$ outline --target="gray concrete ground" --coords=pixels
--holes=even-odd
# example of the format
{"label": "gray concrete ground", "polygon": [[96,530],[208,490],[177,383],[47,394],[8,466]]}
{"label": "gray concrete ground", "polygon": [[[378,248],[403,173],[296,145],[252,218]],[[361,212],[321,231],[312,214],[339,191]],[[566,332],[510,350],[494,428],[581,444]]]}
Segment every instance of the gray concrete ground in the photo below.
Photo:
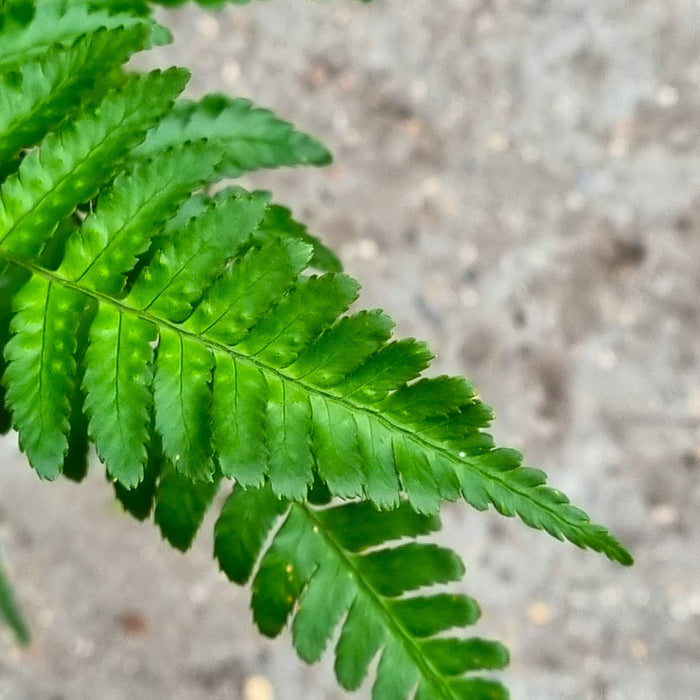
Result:
{"label": "gray concrete ground", "polygon": [[[437,370],[469,375],[498,414],[495,433],[500,442],[518,447],[594,518],[610,526],[634,551],[638,564],[628,571],[496,515],[475,513],[465,505],[446,507],[444,540],[457,548],[468,566],[464,586],[485,609],[479,631],[506,641],[513,661],[505,677],[516,700],[694,700],[700,697],[700,291],[700,5],[692,0],[379,0],[371,5],[340,1],[313,3],[290,1],[255,4],[210,15],[193,9],[162,15],[175,30],[176,45],[151,60],[193,68],[192,95],[218,90],[251,97],[320,137],[335,152],[335,164],[325,170],[285,171],[245,178],[246,186],[271,188],[337,250],[364,287],[363,306],[383,306],[398,322],[398,332],[428,339],[438,354]],[[294,658],[288,636],[269,643],[254,633],[247,610],[248,591],[229,587],[210,560],[211,535],[206,531],[187,558],[168,550],[150,525],[137,525],[121,515],[97,470],[85,485],[40,484],[19,457],[11,437],[0,444],[0,543],[34,632],[35,644],[25,652],[0,639],[0,697],[4,700],[269,698],[318,700],[345,697],[333,683],[330,660],[309,669]]]}

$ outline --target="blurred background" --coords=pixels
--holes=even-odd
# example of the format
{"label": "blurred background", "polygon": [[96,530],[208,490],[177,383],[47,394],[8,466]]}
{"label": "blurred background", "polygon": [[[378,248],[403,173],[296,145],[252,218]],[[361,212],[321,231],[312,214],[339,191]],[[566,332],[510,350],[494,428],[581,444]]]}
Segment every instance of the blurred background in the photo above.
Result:
{"label": "blurred background", "polygon": [[[174,32],[176,44],[140,61],[139,66],[179,64],[192,68],[191,96],[218,90],[251,98],[320,138],[336,156],[330,168],[258,173],[241,184],[270,189],[336,251],[363,286],[362,306],[384,308],[398,323],[397,333],[427,339],[437,354],[435,371],[468,375],[497,414],[494,432],[500,443],[517,447],[596,520],[608,526],[632,549],[638,563],[627,570],[493,514],[477,514],[464,504],[444,508],[445,540],[463,556],[468,571],[461,588],[478,598],[484,611],[477,633],[504,640],[513,661],[504,676],[515,700],[695,700],[700,697],[700,230],[700,4],[695,0],[378,0],[374,3],[288,0],[207,13],[191,8],[161,15]],[[0,443],[0,547],[34,634],[34,646],[21,651],[0,633],[0,699],[164,699],[322,700],[349,697],[335,687],[331,660],[310,668],[296,660],[287,634],[272,643],[260,637],[249,622],[248,591],[227,584],[211,560],[211,521],[185,558],[165,547],[152,524],[139,525],[122,515],[97,467],[85,485],[38,483],[10,437]]]}

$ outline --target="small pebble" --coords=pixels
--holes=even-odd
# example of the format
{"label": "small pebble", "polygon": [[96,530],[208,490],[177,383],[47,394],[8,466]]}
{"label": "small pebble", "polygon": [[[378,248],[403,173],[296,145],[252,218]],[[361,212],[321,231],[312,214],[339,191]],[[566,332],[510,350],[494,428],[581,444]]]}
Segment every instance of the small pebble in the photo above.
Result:
{"label": "small pebble", "polygon": [[532,604],[528,607],[528,615],[533,624],[540,626],[548,625],[553,620],[553,613],[551,608],[544,602],[539,601]]}
{"label": "small pebble", "polygon": [[630,639],[629,648],[629,653],[632,658],[636,660],[644,660],[648,658],[648,647],[646,643],[641,639],[637,638]]}
{"label": "small pebble", "polygon": [[500,132],[494,132],[488,137],[487,146],[489,150],[495,153],[501,153],[506,151],[510,144],[510,140],[507,134]]}
{"label": "small pebble", "polygon": [[273,687],[269,679],[263,676],[257,675],[249,677],[245,682],[243,693],[244,700],[274,700],[274,694]]}
{"label": "small pebble", "polygon": [[196,27],[199,34],[208,39],[216,39],[219,33],[219,23],[215,17],[208,15],[200,15],[196,21]]}
{"label": "small pebble", "polygon": [[650,514],[652,522],[656,525],[663,527],[669,527],[674,525],[678,522],[679,516],[678,509],[671,504],[663,503],[653,507]]}
{"label": "small pebble", "polygon": [[658,105],[663,108],[669,108],[675,106],[679,100],[679,93],[677,88],[669,84],[664,84],[657,89],[655,96],[655,98]]}

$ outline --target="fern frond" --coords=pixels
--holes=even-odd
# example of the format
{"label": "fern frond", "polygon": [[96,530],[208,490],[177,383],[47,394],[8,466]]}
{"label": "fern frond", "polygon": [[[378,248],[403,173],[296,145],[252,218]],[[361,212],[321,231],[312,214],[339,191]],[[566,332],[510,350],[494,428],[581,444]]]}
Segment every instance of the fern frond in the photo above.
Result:
{"label": "fern frond", "polygon": [[[88,446],[93,443],[124,508],[141,520],[152,514],[164,538],[184,552],[191,544],[224,479],[236,480],[215,527],[215,555],[228,578],[241,584],[253,577],[252,609],[261,632],[275,637],[290,619],[295,649],[305,661],[317,661],[337,630],[335,673],[345,689],[360,687],[377,655],[374,699],[506,699],[502,685],[470,673],[504,668],[509,655],[499,642],[445,635],[448,629],[474,624],[479,606],[467,596],[420,590],[459,579],[465,568],[452,551],[415,540],[438,529],[441,503],[463,498],[478,509],[490,508],[628,565],[632,556],[603,528],[594,524],[513,450],[497,448],[487,431],[493,414],[464,378],[424,376],[433,357],[425,344],[414,339],[392,340],[393,321],[379,310],[349,312],[359,294],[359,283],[343,273],[336,256],[267,194],[229,186],[210,198],[207,185],[257,168],[330,162],[324,146],[248,100],[211,95],[198,102],[176,100],[187,79],[182,69],[131,76],[121,67],[132,53],[164,38],[164,30],[152,21],[147,0],[6,0],[0,9],[0,344],[0,433],[14,425],[22,448],[40,477],[81,479],[87,471]],[[14,615],[0,572],[0,615]]]}
{"label": "fern frond", "polygon": [[460,579],[465,570],[458,556],[448,549],[413,541],[386,548],[388,542],[432,533],[441,526],[437,516],[419,515],[405,503],[393,511],[379,512],[366,502],[318,508],[307,505],[290,505],[276,499],[269,487],[245,490],[237,486],[225,504],[215,526],[215,555],[229,579],[242,585],[252,577],[252,608],[255,622],[263,634],[276,637],[292,615],[293,643],[302,660],[317,662],[337,628],[342,627],[335,651],[335,671],[341,685],[350,691],[360,686],[374,657],[381,653],[372,694],[376,700],[410,698],[414,689],[418,698],[507,698],[507,692],[499,683],[476,677],[461,677],[469,671],[501,669],[508,663],[508,653],[501,644],[479,638],[434,637],[448,629],[474,624],[480,613],[475,601],[463,595],[439,593],[407,597],[403,594]]}
{"label": "fern frond", "polygon": [[[42,251],[57,223],[69,215],[79,202],[89,199],[111,174],[118,160],[168,105],[183,86],[185,75],[179,70],[134,79],[122,90],[107,96],[96,111],[80,118],[62,132],[49,135],[38,150],[25,157],[17,173],[10,176],[0,191],[0,247],[5,254],[36,256]],[[64,286],[59,286],[36,272],[16,301],[12,331],[14,335],[6,347],[8,388],[6,402],[13,409],[15,426],[20,432],[22,445],[39,474],[47,478],[55,478],[61,469],[68,446],[70,400],[75,390],[75,323],[87,301],[84,296]]]}
{"label": "fern frond", "polygon": [[[105,241],[105,250],[117,250],[120,267],[104,266],[99,288],[56,273],[50,282],[96,299],[116,331],[123,313],[135,317],[126,327],[141,329],[130,336],[127,348],[140,369],[122,373],[120,383],[130,400],[120,411],[119,425],[138,427],[116,453],[138,455],[131,465],[106,462],[111,473],[133,483],[139,479],[147,445],[148,406],[153,405],[166,459],[191,478],[209,480],[218,458],[223,474],[255,487],[268,478],[276,495],[302,500],[316,472],[337,497],[366,497],[382,508],[398,505],[402,491],[416,510],[434,513],[442,501],[463,497],[479,509],[492,504],[504,515],[519,515],[526,523],[628,563],[629,555],[604,529],[594,525],[559,492],[545,486],[543,473],[522,467],[518,452],[495,449],[483,430],[492,416],[463,379],[440,377],[406,384],[426,365],[426,348],[412,341],[387,344],[391,323],[377,312],[341,317],[357,296],[358,284],[345,275],[296,276],[311,256],[307,245],[291,239],[246,248],[239,258],[233,249],[247,238],[255,222],[218,224],[207,234],[207,211],[189,223],[187,238],[201,238],[201,244],[161,241],[161,251],[135,277],[130,295],[120,295],[124,273],[135,260]],[[8,345],[9,384],[46,366],[20,350],[21,334]],[[90,385],[90,367],[86,374],[87,406],[115,404],[115,384],[107,379]],[[159,335],[152,400],[142,385],[149,377],[154,331]],[[34,421],[17,423],[29,453],[28,440],[42,442]],[[244,425],[259,439],[239,452]],[[60,453],[55,451],[52,471],[40,462],[42,473],[55,475]],[[20,414],[19,391],[8,400]],[[90,337],[102,349],[109,343],[95,334]],[[106,350],[96,349],[85,357],[102,357]],[[48,405],[58,406],[58,396],[51,394]],[[46,353],[59,352],[50,344]],[[116,372],[116,356],[109,374]],[[219,237],[221,245],[208,244]]]}
{"label": "fern frond", "polygon": [[[629,555],[604,529],[594,525],[560,493],[546,486],[543,473],[523,467],[519,453],[496,448],[485,432],[492,415],[465,380],[450,377],[420,378],[430,359],[425,346],[412,340],[390,342],[391,321],[378,311],[344,315],[359,293],[357,282],[342,274],[309,275],[304,271],[314,253],[287,212],[268,208],[268,196],[227,189],[211,201],[199,196],[177,211],[189,194],[227,171],[300,159],[309,144],[286,124],[244,102],[211,96],[200,103],[180,103],[167,115],[185,82],[183,70],[130,78],[30,152],[0,189],[0,256],[32,277],[15,296],[10,340],[5,349],[7,398],[22,446],[40,475],[53,479],[64,466],[80,389],[76,376],[80,368],[90,434],[112,477],[134,488],[143,477],[155,431],[162,442],[163,459],[185,477],[210,482],[217,470],[247,486],[261,486],[267,479],[277,497],[303,501],[316,475],[340,498],[365,497],[381,508],[397,507],[403,496],[418,512],[435,513],[442,501],[463,497],[478,509],[493,505],[500,512],[629,564]],[[56,226],[105,186],[93,211],[63,245],[66,229]],[[271,129],[274,147],[247,150],[236,140],[242,133],[266,135]],[[70,328],[93,313],[85,356]],[[214,135],[209,141],[187,142],[207,131]],[[228,134],[238,116],[245,128]],[[246,430],[257,438],[246,446]],[[148,153],[169,146],[149,160]]]}
{"label": "fern frond", "polygon": [[[170,34],[166,29],[147,17],[142,6],[139,11],[136,1],[132,4],[110,0],[44,0],[29,3],[24,0],[5,0],[5,5],[0,10],[0,70],[45,54],[56,45],[71,45],[81,36],[103,29],[127,28],[137,26],[147,26],[151,44],[163,44],[170,40]],[[23,8],[21,13],[12,12],[18,7]],[[24,10],[31,5],[31,14]]]}
{"label": "fern frond", "polygon": [[133,77],[124,87],[109,94],[95,111],[83,115],[61,132],[49,134],[39,149],[31,152],[23,160],[18,172],[10,176],[3,185],[0,206],[0,246],[6,251],[25,256],[36,255],[43,247],[58,223],[75,209],[76,205],[93,197],[113,173],[119,161],[168,107],[184,86],[187,76],[185,71],[172,69],[162,73],[156,71],[145,77]]}
{"label": "fern frond", "polygon": [[247,98],[232,99],[223,95],[209,95],[198,102],[180,100],[172,110],[149,134],[145,141],[133,152],[138,157],[148,157],[166,148],[181,145],[185,142],[205,138],[215,142],[221,150],[222,158],[219,168],[222,174],[228,177],[236,177],[244,172],[264,168],[297,165],[325,165],[331,161],[330,153],[316,140],[296,130],[288,123],[279,119],[271,111],[254,106]]}
{"label": "fern frond", "polygon": [[110,30],[99,28],[91,34],[82,35],[70,46],[54,46],[44,55],[21,65],[17,70],[6,72],[0,80],[0,162],[7,161],[16,156],[21,149],[37,144],[47,133],[80,112],[83,105],[82,94],[94,92],[96,81],[103,83],[111,68],[123,64],[132,53],[144,48],[146,40],[146,27],[141,23],[128,28],[118,27]]}

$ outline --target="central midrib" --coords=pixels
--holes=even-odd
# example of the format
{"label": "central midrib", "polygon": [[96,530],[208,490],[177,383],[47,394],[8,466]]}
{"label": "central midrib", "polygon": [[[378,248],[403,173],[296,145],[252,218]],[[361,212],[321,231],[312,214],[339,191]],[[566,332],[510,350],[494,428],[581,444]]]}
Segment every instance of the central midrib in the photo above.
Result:
{"label": "central midrib", "polygon": [[380,612],[392,632],[403,641],[406,650],[418,668],[422,677],[430,681],[434,688],[440,690],[443,697],[449,700],[458,700],[456,696],[447,684],[444,677],[425,656],[421,651],[414,638],[405,627],[388,608],[383,597],[365,578],[354,562],[346,553],[344,549],[335,539],[326,527],[323,521],[318,519],[310,508],[306,505],[295,504],[294,506],[303,510],[306,516],[323,534],[324,539],[340,560],[342,565],[350,571],[362,592],[369,597],[372,603]]}
{"label": "central midrib", "polygon": [[242,353],[221,342],[198,335],[177,324],[139,309],[134,308],[113,297],[96,290],[84,287],[52,271],[0,249],[0,255],[12,263],[98,301],[112,305],[122,312],[133,314],[157,327],[165,327],[212,350],[217,350],[254,365],[264,372],[275,375],[282,381],[294,382],[310,394],[314,394],[325,400],[333,401],[352,411],[369,415],[390,430],[397,432],[426,449],[438,452],[457,465],[469,468],[486,481],[497,482],[508,491],[530,502],[536,510],[547,512],[554,521],[563,522],[581,532],[581,523],[568,519],[551,507],[536,500],[527,492],[510,484],[499,474],[493,474],[484,470],[470,457],[460,458],[445,448],[413,432],[409,429],[394,421],[388,416],[368,406],[356,403],[339,395],[326,392],[295,377],[284,374],[281,370],[266,364],[253,356]]}

